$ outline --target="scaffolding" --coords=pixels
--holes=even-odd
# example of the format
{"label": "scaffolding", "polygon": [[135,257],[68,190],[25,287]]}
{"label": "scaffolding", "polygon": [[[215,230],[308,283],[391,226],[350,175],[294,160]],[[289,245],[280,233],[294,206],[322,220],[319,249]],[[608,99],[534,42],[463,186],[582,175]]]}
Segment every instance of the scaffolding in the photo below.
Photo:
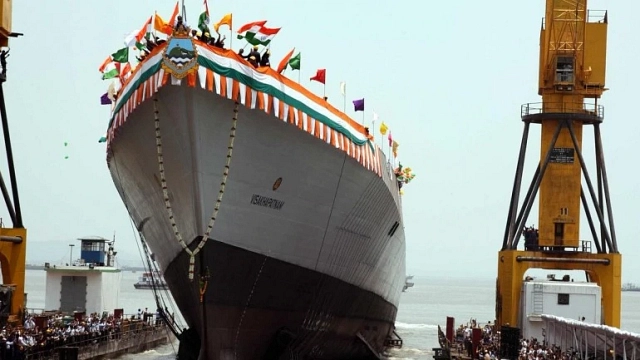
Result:
{"label": "scaffolding", "polygon": [[636,334],[613,327],[588,323],[559,317],[551,315],[540,315],[544,323],[543,331],[545,344],[549,346],[556,345],[565,353],[571,353],[580,359],[601,359],[624,360],[640,360],[640,334]]}

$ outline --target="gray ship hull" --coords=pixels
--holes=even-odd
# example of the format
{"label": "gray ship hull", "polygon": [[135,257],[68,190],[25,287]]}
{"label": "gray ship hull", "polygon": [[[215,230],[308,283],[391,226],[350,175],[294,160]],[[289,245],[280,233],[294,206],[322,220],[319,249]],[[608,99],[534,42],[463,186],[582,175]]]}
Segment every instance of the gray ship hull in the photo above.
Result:
{"label": "gray ship hull", "polygon": [[[200,342],[200,359],[249,359],[289,357],[339,359],[367,358],[384,349],[384,340],[392,329],[405,279],[405,244],[399,193],[390,168],[381,160],[382,178],[339,149],[262,111],[240,106],[236,135],[229,174],[221,208],[208,241],[196,258],[196,280],[188,281],[188,256],[175,237],[163,199],[157,160],[153,102],[147,98],[131,112],[110,146],[109,168],[114,182],[130,214],[139,227],[162,269],[167,283],[188,325],[197,332],[191,341]],[[199,88],[166,85],[157,92],[165,171],[169,196],[180,234],[193,250],[200,241],[211,216],[220,187],[233,115],[234,102]],[[200,300],[199,274],[209,273],[206,291]]]}

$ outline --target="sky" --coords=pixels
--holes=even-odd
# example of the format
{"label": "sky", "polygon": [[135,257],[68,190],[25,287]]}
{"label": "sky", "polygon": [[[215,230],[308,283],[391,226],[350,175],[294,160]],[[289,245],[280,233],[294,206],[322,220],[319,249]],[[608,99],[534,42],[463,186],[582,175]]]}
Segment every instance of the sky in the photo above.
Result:
{"label": "sky", "polygon": [[[545,4],[543,0],[516,1],[495,0],[490,3],[473,0],[445,1],[374,1],[209,0],[212,22],[233,11],[235,27],[256,20],[268,20],[268,26],[283,28],[272,43],[272,63],[276,63],[293,47],[302,52],[301,80],[311,90],[321,95],[323,85],[307,80],[320,68],[327,69],[326,95],[337,108],[343,107],[339,83],[347,82],[347,101],[365,97],[365,120],[370,122],[373,109],[390,129],[399,145],[398,160],[415,171],[415,179],[404,187],[403,204],[408,272],[419,276],[495,278],[523,125],[519,118],[521,104],[541,101],[537,93],[539,32]],[[123,47],[125,35],[138,28],[155,12],[168,19],[175,3],[170,0],[111,0],[108,7],[95,1],[57,1],[13,2],[13,30],[26,36],[11,40],[11,55],[8,61],[8,81],[4,86],[24,223],[28,231],[28,261],[60,263],[69,257],[69,245],[84,235],[115,236],[121,265],[140,265],[140,256],[128,214],[112,182],[105,160],[105,144],[98,144],[108,125],[109,108],[98,103],[109,83],[101,80],[98,68],[106,56]],[[633,245],[640,236],[638,221],[640,198],[636,143],[640,129],[635,104],[639,72],[629,65],[638,63],[640,48],[636,45],[640,2],[592,0],[589,9],[609,9],[609,36],[607,61],[607,91],[600,101],[606,114],[602,132],[619,247],[623,257],[623,281],[640,282],[640,251]],[[533,127],[524,176],[526,188],[539,158],[539,128]],[[186,0],[188,22],[194,26],[202,7],[201,0]],[[590,128],[584,142],[585,159],[593,164],[593,145]],[[582,239],[590,239],[587,223],[582,221]],[[8,173],[4,157],[0,168],[7,183]],[[537,223],[537,205],[527,223]],[[4,208],[0,215],[6,224],[11,222]],[[351,109],[346,112],[359,121],[362,117]],[[233,49],[245,45],[234,38]],[[287,73],[296,80],[298,73]]]}

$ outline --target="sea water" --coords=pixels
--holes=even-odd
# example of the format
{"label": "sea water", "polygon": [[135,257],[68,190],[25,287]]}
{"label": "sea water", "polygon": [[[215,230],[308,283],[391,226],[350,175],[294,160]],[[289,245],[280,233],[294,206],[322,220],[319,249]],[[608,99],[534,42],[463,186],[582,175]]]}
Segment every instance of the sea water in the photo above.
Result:
{"label": "sea water", "polygon": [[[413,280],[415,285],[402,294],[396,322],[396,331],[403,340],[403,348],[391,352],[391,359],[416,360],[432,359],[432,348],[438,347],[437,326],[441,325],[444,331],[447,315],[455,318],[456,326],[468,323],[472,318],[483,324],[495,318],[495,279],[462,278],[464,279],[424,277],[415,276]],[[135,289],[133,285],[141,274],[125,271],[122,275],[122,282],[119,296],[120,304],[126,314],[134,314],[139,309],[148,308],[150,312],[156,309],[153,291]],[[622,292],[622,312],[621,329],[640,334],[640,292]],[[41,270],[27,270],[26,276],[27,282],[28,308],[44,308],[45,288],[45,272]],[[121,356],[119,360],[165,360],[174,359],[179,345],[175,342],[140,354]]]}

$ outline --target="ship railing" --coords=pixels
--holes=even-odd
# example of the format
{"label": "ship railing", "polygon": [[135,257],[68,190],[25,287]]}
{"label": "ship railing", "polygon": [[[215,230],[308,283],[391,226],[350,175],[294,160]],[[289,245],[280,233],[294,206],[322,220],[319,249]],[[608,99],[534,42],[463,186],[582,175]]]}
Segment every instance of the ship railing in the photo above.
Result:
{"label": "ship railing", "polygon": [[[123,325],[99,333],[89,333],[71,336],[65,340],[50,344],[45,345],[46,349],[33,351],[35,347],[27,348],[25,359],[29,360],[52,359],[58,359],[58,350],[63,347],[70,348],[78,348],[82,352],[97,352],[88,357],[99,356],[98,352],[104,352],[100,345],[114,341],[120,342],[125,341],[131,342],[134,344],[124,344],[119,348],[124,348],[135,345],[140,345],[140,341],[147,339],[147,336],[161,332],[166,333],[166,327],[162,321],[159,324],[137,327],[133,329],[122,330]],[[135,325],[143,325],[141,322]],[[65,341],[70,338],[73,340]]]}
{"label": "ship railing", "polygon": [[595,117],[601,120],[604,118],[604,107],[605,106],[587,103],[577,103],[540,102],[536,103],[526,103],[521,106],[521,118],[524,118],[535,115],[552,113],[557,114],[577,114]]}

